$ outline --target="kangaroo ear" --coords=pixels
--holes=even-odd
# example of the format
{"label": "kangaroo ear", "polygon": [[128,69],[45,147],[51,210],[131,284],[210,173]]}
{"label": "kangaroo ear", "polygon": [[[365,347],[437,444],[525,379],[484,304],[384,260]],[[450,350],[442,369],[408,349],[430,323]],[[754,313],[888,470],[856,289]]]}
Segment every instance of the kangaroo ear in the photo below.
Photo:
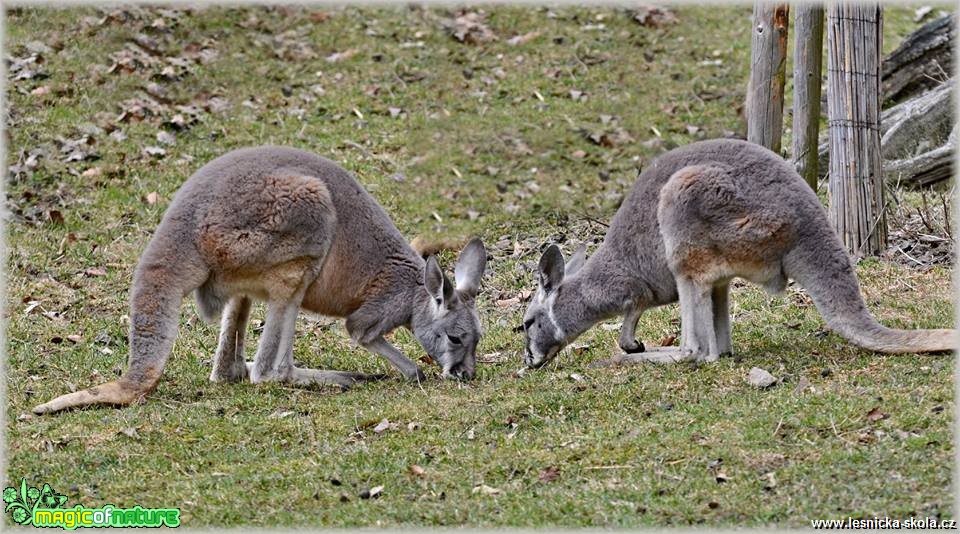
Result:
{"label": "kangaroo ear", "polygon": [[566,265],[564,275],[565,277],[573,275],[582,268],[586,260],[586,250],[587,246],[584,242],[576,251]]}
{"label": "kangaroo ear", "polygon": [[435,256],[431,256],[427,259],[424,274],[424,282],[426,290],[434,300],[439,307],[449,301],[453,296],[454,287],[442,272],[437,261]]}
{"label": "kangaroo ear", "polygon": [[480,239],[475,237],[466,246],[461,253],[455,267],[455,280],[456,290],[471,298],[476,296],[479,290],[480,281],[484,271],[486,262],[486,251]]}
{"label": "kangaroo ear", "polygon": [[539,284],[542,290],[546,293],[550,293],[558,287],[564,276],[564,260],[561,251],[557,245],[551,244],[544,252],[539,261]]}

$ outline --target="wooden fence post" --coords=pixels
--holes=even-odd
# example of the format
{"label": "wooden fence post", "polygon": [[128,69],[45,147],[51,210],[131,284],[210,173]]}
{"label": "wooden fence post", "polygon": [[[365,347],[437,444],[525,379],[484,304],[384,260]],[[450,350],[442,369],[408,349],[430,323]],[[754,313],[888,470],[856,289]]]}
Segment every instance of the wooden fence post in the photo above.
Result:
{"label": "wooden fence post", "polygon": [[829,198],[831,222],[850,253],[856,258],[866,255],[876,255],[885,250],[887,237],[879,126],[879,89],[882,11],[878,4],[838,1],[828,7],[828,105],[830,161],[829,166]]}
{"label": "wooden fence post", "polygon": [[795,39],[793,79],[794,85],[793,121],[792,134],[792,155],[797,171],[813,189],[817,190],[818,164],[818,142],[822,71],[823,25],[823,6],[819,3],[804,3],[796,7],[794,34]]}
{"label": "wooden fence post", "polygon": [[746,105],[748,126],[747,137],[749,141],[766,147],[778,153],[781,147],[783,103],[789,11],[789,4],[773,4],[760,0],[755,3],[753,14],[753,30],[751,60],[751,72]]}

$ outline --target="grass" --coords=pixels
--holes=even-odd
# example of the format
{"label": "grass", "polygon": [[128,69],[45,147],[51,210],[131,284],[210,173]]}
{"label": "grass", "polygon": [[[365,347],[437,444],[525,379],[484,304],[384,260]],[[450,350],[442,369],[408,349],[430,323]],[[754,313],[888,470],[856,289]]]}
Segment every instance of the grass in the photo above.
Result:
{"label": "grass", "polygon": [[[28,57],[30,42],[47,43],[42,77],[8,82],[8,164],[22,163],[33,149],[44,151],[37,167],[8,181],[7,377],[7,481],[46,482],[69,497],[68,505],[179,506],[186,526],[518,526],[807,525],[810,518],[952,516],[954,365],[952,356],[873,355],[821,330],[823,322],[802,290],[771,297],[744,284],[733,291],[736,357],[712,365],[591,370],[587,365],[616,351],[615,321],[591,330],[546,369],[518,376],[522,307],[496,304],[533,287],[533,269],[542,243],[597,241],[639,168],[665,149],[743,129],[738,110],[748,75],[750,7],[677,7],[678,24],[655,29],[638,25],[625,11],[608,8],[486,7],[486,23],[500,40],[478,45],[457,43],[442,26],[449,10],[412,8],[117,10],[20,8],[7,12],[7,48],[14,58]],[[180,335],[159,387],[142,405],[27,418],[30,407],[69,390],[100,383],[121,369],[126,353],[127,295],[133,267],[175,190],[201,163],[238,146],[266,143],[297,145],[330,157],[355,173],[407,236],[482,236],[492,254],[478,304],[485,328],[477,379],[464,385],[432,379],[419,388],[394,378],[343,392],[248,385],[212,385],[207,380],[217,329],[198,322],[190,300],[184,302]],[[918,270],[870,259],[857,266],[868,306],[882,322],[907,329],[953,325],[949,267]],[[350,344],[339,325],[305,316],[298,324],[295,357],[309,367],[392,373],[386,363]],[[648,343],[679,332],[678,310],[669,306],[643,315],[639,332]],[[912,9],[886,8],[886,51],[915,28]],[[87,131],[98,159],[64,162],[57,139],[75,140]],[[116,120],[148,92],[166,91],[157,108],[138,122]],[[764,367],[784,381],[770,390],[755,390],[743,380],[752,366]],[[208,105],[184,131],[163,125],[190,104]],[[117,56],[141,33],[157,40],[155,54]],[[635,140],[607,146],[592,143],[587,135],[616,134],[619,127]],[[418,358],[422,351],[407,331],[397,331],[392,339],[406,353]],[[209,62],[165,60],[207,47],[217,52]],[[118,59],[145,62],[131,72],[107,70]],[[511,46],[509,37],[540,31],[524,45]],[[380,499],[360,499],[362,490],[384,486]],[[157,142],[160,130],[176,134],[173,146]],[[377,434],[373,429],[384,418],[397,426]],[[146,146],[161,146],[165,156],[143,154]],[[168,31],[149,27],[159,18]]]}

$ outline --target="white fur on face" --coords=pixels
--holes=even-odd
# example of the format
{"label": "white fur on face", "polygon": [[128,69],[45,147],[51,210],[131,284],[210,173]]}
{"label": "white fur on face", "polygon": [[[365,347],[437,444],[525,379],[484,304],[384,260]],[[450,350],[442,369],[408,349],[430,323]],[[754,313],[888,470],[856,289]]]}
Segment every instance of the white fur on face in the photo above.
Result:
{"label": "white fur on face", "polygon": [[557,336],[561,342],[566,338],[565,334],[562,328],[560,327],[555,314],[555,302],[557,293],[555,290],[550,296],[545,299],[544,304],[547,309],[547,314],[556,332]]}
{"label": "white fur on face", "polygon": [[[555,312],[556,290],[546,295],[542,287],[537,291],[536,302],[536,306],[541,309],[545,309],[546,313],[543,313],[549,321],[553,328],[554,337],[558,338],[561,344],[566,337],[565,333],[558,323]],[[556,354],[550,353],[541,353],[535,343],[530,343],[528,346],[532,358],[531,365],[537,365],[549,357]]]}

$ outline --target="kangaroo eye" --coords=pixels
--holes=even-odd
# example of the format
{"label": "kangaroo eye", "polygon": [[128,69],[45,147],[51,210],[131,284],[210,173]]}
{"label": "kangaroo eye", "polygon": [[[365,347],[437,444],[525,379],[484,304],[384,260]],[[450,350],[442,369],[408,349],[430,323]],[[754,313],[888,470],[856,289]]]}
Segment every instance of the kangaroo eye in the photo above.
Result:
{"label": "kangaroo eye", "polygon": [[458,337],[454,336],[448,334],[447,336],[449,341],[454,344],[456,345],[460,345],[462,340]]}

